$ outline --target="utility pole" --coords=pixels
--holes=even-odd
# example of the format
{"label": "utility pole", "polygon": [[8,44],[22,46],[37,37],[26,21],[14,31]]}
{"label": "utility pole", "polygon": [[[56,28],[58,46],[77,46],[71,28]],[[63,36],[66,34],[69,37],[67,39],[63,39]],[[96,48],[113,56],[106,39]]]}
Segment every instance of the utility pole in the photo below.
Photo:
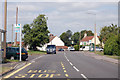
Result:
{"label": "utility pole", "polygon": [[[17,27],[18,19],[18,6],[16,9],[16,25]],[[17,46],[16,42],[17,44],[17,32],[14,34],[16,34],[15,39],[15,46]]]}
{"label": "utility pole", "polygon": [[94,34],[94,53],[96,53],[96,14],[92,13],[86,13],[89,14],[95,15],[95,21]]}
{"label": "utility pole", "polygon": [[81,34],[81,30],[80,32],[79,43],[79,52],[80,50],[80,46]]}
{"label": "utility pole", "polygon": [[95,26],[94,37],[94,48],[96,54],[96,13],[95,16]]}
{"label": "utility pole", "polygon": [[7,0],[5,0],[5,2],[4,9],[5,7],[4,12],[4,31],[5,29],[4,38],[4,49],[3,62],[7,61],[6,60],[6,36],[7,24]]}
{"label": "utility pole", "polygon": [[13,23],[12,25],[12,41],[11,42],[13,47]]}

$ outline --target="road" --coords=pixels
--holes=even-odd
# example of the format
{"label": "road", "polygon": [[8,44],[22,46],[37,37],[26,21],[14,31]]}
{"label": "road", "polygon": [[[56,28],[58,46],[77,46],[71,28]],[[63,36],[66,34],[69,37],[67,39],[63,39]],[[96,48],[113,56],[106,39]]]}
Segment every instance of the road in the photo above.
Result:
{"label": "road", "polygon": [[64,52],[57,52],[57,54],[50,54],[39,56],[36,58],[32,59],[28,61],[30,63],[28,63],[24,66],[18,69],[17,69],[8,75],[4,77],[6,78],[82,78],[88,80],[90,78],[118,78],[118,65],[113,63],[107,62],[102,60],[98,60],[88,56],[86,56],[81,52],[73,52],[68,51]]}

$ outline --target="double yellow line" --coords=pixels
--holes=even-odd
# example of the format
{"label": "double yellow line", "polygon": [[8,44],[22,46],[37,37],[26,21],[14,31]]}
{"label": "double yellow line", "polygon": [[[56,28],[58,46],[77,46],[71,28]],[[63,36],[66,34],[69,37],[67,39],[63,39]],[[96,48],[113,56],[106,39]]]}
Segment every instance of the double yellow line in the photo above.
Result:
{"label": "double yellow line", "polygon": [[32,64],[33,63],[29,63],[19,69],[8,75],[3,78],[8,78],[12,76],[18,72]]}

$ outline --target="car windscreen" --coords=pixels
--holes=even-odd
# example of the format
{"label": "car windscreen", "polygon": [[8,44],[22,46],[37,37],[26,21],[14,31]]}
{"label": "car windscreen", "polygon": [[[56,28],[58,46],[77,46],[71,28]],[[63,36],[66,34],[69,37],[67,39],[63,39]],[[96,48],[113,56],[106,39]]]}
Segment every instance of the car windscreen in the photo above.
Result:
{"label": "car windscreen", "polygon": [[48,45],[47,48],[55,48],[55,45]]}

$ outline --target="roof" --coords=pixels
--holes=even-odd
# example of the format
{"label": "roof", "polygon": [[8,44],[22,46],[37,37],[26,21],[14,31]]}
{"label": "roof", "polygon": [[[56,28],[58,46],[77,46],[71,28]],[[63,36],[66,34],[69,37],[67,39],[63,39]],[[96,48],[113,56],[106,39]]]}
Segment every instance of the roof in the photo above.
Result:
{"label": "roof", "polygon": [[50,42],[57,36],[50,36],[49,41]]}
{"label": "roof", "polygon": [[[18,42],[17,40],[16,44],[20,44],[19,40]],[[25,42],[21,42],[23,46],[24,43]]]}
{"label": "roof", "polygon": [[[93,36],[87,36],[80,41],[88,41],[93,39],[95,37]],[[100,37],[98,36],[97,36],[98,38]]]}

